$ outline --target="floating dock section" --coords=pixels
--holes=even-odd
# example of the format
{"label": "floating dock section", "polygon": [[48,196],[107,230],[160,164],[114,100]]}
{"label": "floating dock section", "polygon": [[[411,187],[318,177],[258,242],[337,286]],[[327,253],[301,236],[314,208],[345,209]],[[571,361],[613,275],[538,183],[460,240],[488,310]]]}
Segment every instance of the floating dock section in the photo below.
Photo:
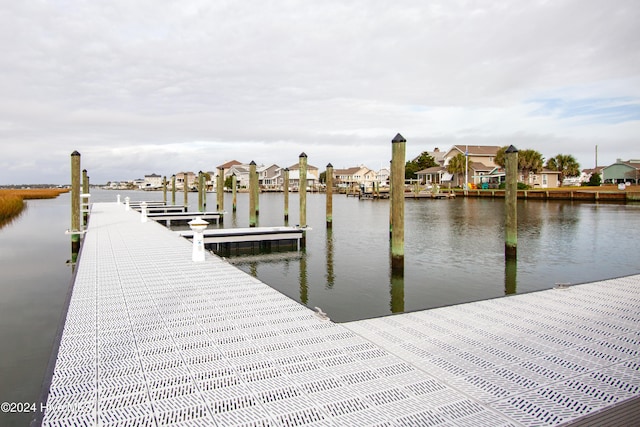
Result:
{"label": "floating dock section", "polygon": [[[300,241],[303,237],[305,232],[311,229],[308,227],[304,228],[296,227],[252,227],[248,228],[214,229],[204,230],[204,244],[213,250],[227,255],[233,252],[240,252],[244,249],[263,251],[266,250],[278,250],[282,248],[293,249],[298,249]],[[181,236],[189,239],[193,238],[194,232],[189,230],[184,230],[176,232]]]}
{"label": "floating dock section", "polygon": [[208,252],[204,262],[192,262],[192,243],[155,222],[140,222],[140,214],[117,204],[95,203],[84,239],[67,312],[44,405],[46,409],[37,421],[46,426],[161,426],[165,425],[236,426],[537,426],[562,424],[615,417],[624,426],[640,422],[640,276],[382,318],[338,324],[287,297]]}

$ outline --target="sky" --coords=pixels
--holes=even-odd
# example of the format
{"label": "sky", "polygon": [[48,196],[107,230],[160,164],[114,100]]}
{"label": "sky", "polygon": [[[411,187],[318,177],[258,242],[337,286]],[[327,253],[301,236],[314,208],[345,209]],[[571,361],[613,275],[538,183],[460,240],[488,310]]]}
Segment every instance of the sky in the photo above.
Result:
{"label": "sky", "polygon": [[169,176],[180,171],[208,171],[229,160],[287,167],[297,163],[300,153],[307,153],[309,164],[324,170],[329,162],[336,168],[364,165],[376,170],[389,165],[392,140],[398,132],[406,138],[406,160],[433,149],[448,150],[453,144],[514,146],[538,151],[547,159],[558,154],[572,154],[584,169],[595,167],[596,147],[599,166],[640,157],[640,3],[636,0],[427,0],[296,0],[83,0],[1,0],[0,9],[0,184],[70,183],[70,154],[76,149],[93,184],[139,178],[152,173]]}

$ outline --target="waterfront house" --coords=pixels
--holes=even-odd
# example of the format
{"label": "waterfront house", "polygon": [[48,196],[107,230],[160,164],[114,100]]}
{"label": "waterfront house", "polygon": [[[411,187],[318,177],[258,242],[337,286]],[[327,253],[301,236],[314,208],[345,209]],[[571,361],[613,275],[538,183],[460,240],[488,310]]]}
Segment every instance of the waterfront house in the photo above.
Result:
{"label": "waterfront house", "polygon": [[[451,160],[459,154],[467,154],[468,164],[469,169],[467,173],[467,182],[477,185],[481,183],[481,176],[485,175],[490,172],[496,167],[495,158],[498,151],[501,147],[497,146],[465,145],[453,145],[443,156],[444,161],[442,165],[446,168]],[[458,183],[458,185],[463,185],[464,181],[464,173],[458,176],[446,172],[441,175],[441,181],[445,181],[449,182],[453,181]]]}
{"label": "waterfront house", "polygon": [[620,159],[617,159],[616,163],[605,167],[602,170],[602,175],[603,183],[608,184],[616,184],[625,183],[638,184],[638,180],[640,179],[640,160],[632,160],[624,161]]}
{"label": "waterfront house", "polygon": [[158,188],[162,187],[162,176],[154,173],[152,173],[152,174],[144,176],[144,180],[142,186],[143,188],[148,189]]}
{"label": "waterfront house", "polygon": [[[311,165],[307,165],[307,188],[315,188],[319,183],[319,169],[316,167]],[[292,188],[296,189],[300,186],[299,163],[293,165],[288,167],[289,171],[289,181]],[[282,187],[284,183],[284,177],[281,173],[278,179],[278,185]]]}
{"label": "waterfront house", "polygon": [[196,186],[197,176],[194,172],[188,171],[190,172],[180,172],[176,174],[176,189],[184,189],[185,182],[188,189],[194,188]]}
{"label": "waterfront house", "polygon": [[264,189],[276,189],[280,188],[279,180],[281,175],[282,168],[275,164],[268,166],[261,166],[257,168],[259,186]]}
{"label": "waterfront house", "polygon": [[377,180],[377,176],[376,172],[362,165],[345,169],[333,169],[334,181],[337,186],[347,187],[358,186],[358,187],[363,186],[366,188],[371,187],[371,183]]}
{"label": "waterfront house", "polygon": [[582,170],[579,179],[579,183],[586,183],[590,181],[593,174],[600,174],[600,181],[603,182],[602,176],[602,172],[604,168],[604,166],[598,166],[598,167],[590,169],[589,168],[585,169]]}

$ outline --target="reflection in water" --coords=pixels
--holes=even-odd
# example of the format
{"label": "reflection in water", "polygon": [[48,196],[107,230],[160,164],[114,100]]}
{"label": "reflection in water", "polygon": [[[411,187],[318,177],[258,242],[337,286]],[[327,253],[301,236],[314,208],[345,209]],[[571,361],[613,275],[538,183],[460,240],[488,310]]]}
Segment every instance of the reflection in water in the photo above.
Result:
{"label": "reflection in water", "polygon": [[258,263],[256,262],[250,262],[249,265],[249,274],[254,277],[257,278],[258,278],[258,270],[257,272]]}
{"label": "reflection in water", "polygon": [[327,282],[326,285],[326,289],[332,289],[334,285],[335,281],[334,269],[333,250],[333,232],[331,227],[326,230],[326,278]]}
{"label": "reflection in water", "polygon": [[307,255],[305,251],[302,251],[302,255],[300,259],[299,281],[300,287],[300,301],[306,305],[308,301],[308,292],[307,269]]}
{"label": "reflection in water", "polygon": [[511,295],[516,293],[517,285],[516,277],[517,275],[517,259],[505,259],[505,295]]}
{"label": "reflection in water", "polygon": [[395,269],[391,268],[391,280],[390,293],[391,297],[390,304],[390,309],[392,313],[400,313],[404,312],[404,270]]}

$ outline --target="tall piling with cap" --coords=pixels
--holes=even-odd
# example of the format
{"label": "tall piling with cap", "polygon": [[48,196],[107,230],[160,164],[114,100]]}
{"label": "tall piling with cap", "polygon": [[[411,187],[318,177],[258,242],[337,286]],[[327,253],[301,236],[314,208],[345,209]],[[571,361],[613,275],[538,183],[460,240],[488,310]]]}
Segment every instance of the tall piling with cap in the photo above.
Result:
{"label": "tall piling with cap", "polygon": [[163,190],[163,201],[166,206],[167,203],[167,180],[166,176],[163,176],[162,186]]}
{"label": "tall piling with cap", "polygon": [[236,173],[234,173],[231,178],[232,194],[232,211],[235,213],[237,209],[237,178],[235,174]]}
{"label": "tall piling with cap", "polygon": [[88,218],[89,200],[88,196],[89,192],[89,178],[86,169],[82,169],[82,186],[81,205],[81,209],[83,221],[82,222],[83,228],[87,226],[88,222]]}
{"label": "tall piling with cap", "polygon": [[186,172],[183,172],[183,202],[186,212],[188,205],[188,176]]}
{"label": "tall piling with cap", "polygon": [[78,151],[74,151],[71,155],[71,227],[72,259],[79,252],[80,244],[80,231],[81,227],[80,220],[80,193],[81,187],[80,178],[81,156]]}
{"label": "tall piling with cap", "polygon": [[256,227],[257,223],[257,215],[256,210],[257,200],[258,194],[255,187],[257,187],[257,178],[256,165],[255,161],[251,161],[249,171],[249,227]]}
{"label": "tall piling with cap", "polygon": [[198,171],[197,181],[198,201],[198,211],[203,212],[203,205],[202,184],[202,171]]}
{"label": "tall piling with cap", "polygon": [[506,177],[505,190],[505,259],[517,259],[517,185],[518,163],[518,151],[512,144],[505,152],[505,173]]}
{"label": "tall piling with cap", "polygon": [[175,205],[176,203],[176,177],[174,173],[171,178],[172,197],[172,205]]}
{"label": "tall piling with cap", "polygon": [[[217,202],[216,211],[222,213],[224,210],[224,167],[219,167],[218,170],[218,177],[216,181],[216,195]],[[223,219],[222,215],[219,216],[219,222],[222,223]]]}
{"label": "tall piling with cap", "polygon": [[325,182],[326,180],[326,189],[325,193],[326,197],[326,228],[332,228],[332,206],[333,184],[333,167],[331,163],[327,164]]}
{"label": "tall piling with cap", "polygon": [[289,172],[290,172],[288,168],[285,168],[284,170],[283,193],[284,191],[284,217],[285,225],[289,224],[288,223],[289,217],[289,188],[290,184],[289,179]]}
{"label": "tall piling with cap", "polygon": [[[306,215],[306,208],[307,174],[307,156],[304,152],[299,155],[299,207],[300,221],[299,226],[304,229],[307,226]],[[302,236],[300,242],[302,248],[306,247],[306,230]]]}
{"label": "tall piling with cap", "polygon": [[391,237],[391,244],[392,270],[400,270],[404,269],[404,186],[405,164],[406,141],[399,132],[392,140],[392,155],[391,178],[392,182],[391,217],[392,228]]}

